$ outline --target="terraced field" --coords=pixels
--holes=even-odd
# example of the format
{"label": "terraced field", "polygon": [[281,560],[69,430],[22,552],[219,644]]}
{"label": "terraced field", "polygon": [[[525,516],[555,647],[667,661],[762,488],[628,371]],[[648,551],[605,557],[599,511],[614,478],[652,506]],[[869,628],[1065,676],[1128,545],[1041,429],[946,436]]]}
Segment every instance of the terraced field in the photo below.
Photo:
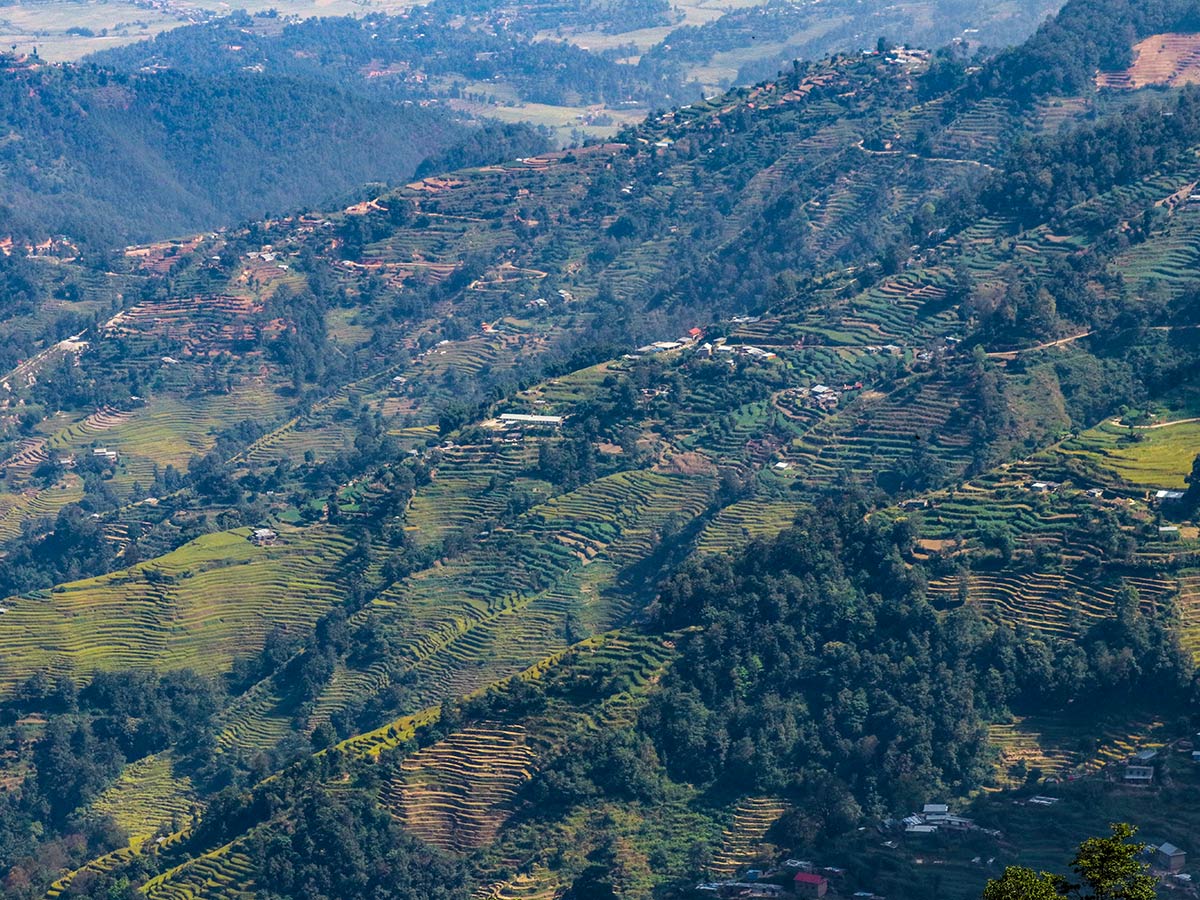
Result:
{"label": "terraced field", "polygon": [[68,505],[79,501],[83,496],[83,481],[76,475],[67,472],[59,483],[47,488],[33,488],[14,493],[0,493],[0,544],[21,537],[25,525],[43,520],[52,521],[61,509]]}
{"label": "terraced field", "polygon": [[1018,786],[1022,781],[1011,772],[1023,762],[1025,771],[1036,768],[1045,776],[1062,779],[1095,773],[1107,765],[1125,761],[1138,750],[1163,746],[1154,736],[1163,723],[1155,719],[1106,719],[1101,716],[1089,721],[1068,721],[1038,717],[1017,718],[1011,723],[993,725],[989,730],[989,738],[1001,750],[997,773],[1001,786]]}
{"label": "terraced field", "polygon": [[472,895],[472,900],[555,900],[560,896],[562,888],[558,878],[544,867],[537,867],[530,872],[516,875],[509,879],[481,886]]}
{"label": "terraced field", "polygon": [[119,778],[89,805],[88,812],[93,815],[110,817],[117,825],[129,834],[131,846],[137,847],[158,832],[171,832],[186,827],[199,807],[191,796],[191,784],[190,779],[177,777],[172,773],[172,762],[168,754],[158,754],[138,761],[127,766]]}
{"label": "terraced field", "polygon": [[[1022,625],[1063,637],[1075,636],[1092,623],[1111,617],[1115,598],[1123,583],[1115,578],[1106,582],[1072,573],[1000,573],[973,573],[963,579],[932,581],[928,587],[931,600],[944,606],[953,606],[965,586],[967,602],[978,605],[989,618],[1014,626]],[[1149,611],[1177,590],[1177,584],[1170,579],[1154,577],[1126,577],[1122,582],[1136,588],[1145,610]]]}
{"label": "terraced field", "polygon": [[[715,486],[710,478],[635,471],[606,476],[530,509],[510,527],[490,534],[467,552],[414,575],[388,589],[350,621],[356,626],[368,624],[393,638],[395,648],[389,659],[340,669],[315,704],[313,726],[353,700],[371,696],[398,679],[405,681],[416,709],[476,691],[548,657],[590,633],[604,632],[621,623],[632,612],[630,592],[614,590],[623,569],[650,555],[671,522],[683,523],[701,512]],[[289,714],[270,693],[251,693],[232,708],[223,741],[230,746],[266,747],[279,738],[289,725]]]}
{"label": "terraced field", "polygon": [[284,412],[285,403],[267,379],[254,379],[225,394],[196,399],[165,396],[153,398],[144,405],[128,412],[98,411],[52,435],[48,443],[50,448],[62,453],[85,454],[98,446],[118,452],[117,472],[113,480],[114,485],[126,489],[137,480],[146,488],[153,483],[153,469],[171,465],[184,471],[191,456],[205,453],[214,446],[216,431],[245,420],[267,424]]}
{"label": "terraced field", "polygon": [[769,538],[789,527],[802,507],[790,503],[751,499],[737,502],[721,510],[704,529],[697,544],[697,551],[701,553],[728,552],[756,538]]}
{"label": "terraced field", "polygon": [[1186,489],[1185,477],[1189,475],[1200,444],[1200,422],[1189,421],[1146,428],[1128,428],[1110,421],[1082,433],[1060,446],[1064,454],[1086,460],[1117,479],[1131,485],[1146,488]]}
{"label": "terraced field", "polygon": [[256,651],[272,628],[278,624],[305,633],[341,594],[333,579],[335,568],[350,546],[350,541],[332,531],[317,528],[283,533],[277,546],[262,548],[251,545],[246,528],[204,536],[165,556],[110,575],[64,585],[51,592],[6,600],[7,611],[0,619],[0,690],[6,691],[30,672],[40,670],[83,677],[98,670],[121,668],[191,668],[210,675],[225,671],[235,656]]}
{"label": "terraced field", "polygon": [[384,786],[380,800],[404,822],[409,832],[434,846],[461,851],[480,848],[493,842],[509,811],[519,785],[529,777],[535,754],[528,745],[524,728],[487,723],[467,728],[405,759],[400,776]]}
{"label": "terraced field", "polygon": [[710,872],[714,877],[727,878],[762,858],[768,858],[775,850],[765,845],[765,838],[769,830],[788,809],[787,803],[777,798],[755,797],[741,801],[734,809],[732,821],[723,834],[721,848],[714,857],[709,867]]}
{"label": "terraced field", "polygon": [[1184,33],[1164,33],[1149,37],[1134,45],[1134,62],[1127,70],[1115,72],[1102,72],[1097,74],[1098,87],[1119,90],[1130,90],[1152,85],[1179,85],[1200,82],[1200,35]]}
{"label": "terraced field", "polygon": [[199,857],[148,881],[141,891],[151,900],[249,900],[254,894],[251,859],[233,843]]}

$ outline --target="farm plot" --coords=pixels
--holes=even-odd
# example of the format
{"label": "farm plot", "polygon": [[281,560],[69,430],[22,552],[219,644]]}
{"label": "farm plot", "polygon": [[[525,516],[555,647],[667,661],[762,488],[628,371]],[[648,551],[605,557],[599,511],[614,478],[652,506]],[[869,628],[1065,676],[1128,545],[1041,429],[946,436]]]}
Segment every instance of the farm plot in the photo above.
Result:
{"label": "farm plot", "polygon": [[206,535],[157,560],[105,576],[63,585],[52,592],[7,599],[8,612],[0,617],[0,691],[8,691],[27,673],[40,670],[84,677],[96,671],[120,668],[191,668],[210,675],[225,671],[236,656],[256,651],[272,628],[279,624],[305,633],[342,593],[334,582],[335,568],[350,547],[348,540],[326,529],[285,532],[276,547],[254,547],[247,538],[248,529]]}
{"label": "farm plot", "polygon": [[1148,488],[1186,489],[1185,480],[1200,449],[1200,422],[1182,422],[1146,428],[1128,428],[1109,421],[1087,431],[1062,445],[1062,452],[1069,456],[1080,456],[1109,472],[1116,478],[1130,485]]}
{"label": "farm plot", "polygon": [[381,793],[381,802],[404,822],[410,833],[435,846],[461,851],[479,848],[492,842],[508,814],[508,808],[518,788],[530,775],[535,754],[527,742],[523,726],[485,723],[469,727],[405,759],[399,776],[386,784]]}
{"label": "farm plot", "polygon": [[616,587],[622,570],[651,554],[670,520],[697,516],[707,502],[712,487],[707,480],[649,472],[626,472],[603,478],[535,507],[521,517],[517,531],[501,530],[465,554],[417,574],[389,589],[351,621],[371,624],[395,638],[395,650],[388,659],[340,674],[318,701],[318,708],[325,716],[351,696],[366,697],[401,676],[412,693],[414,706],[432,705],[450,696],[466,694],[521,671],[591,633],[606,631],[628,616],[632,597]]}
{"label": "farm plot", "polygon": [[732,821],[723,834],[721,848],[715,855],[709,868],[713,876],[725,878],[731,877],[739,870],[761,858],[769,858],[775,849],[765,846],[765,837],[770,828],[788,809],[787,804],[778,798],[760,797],[745,799],[734,808]]}
{"label": "farm plot", "polygon": [[737,502],[719,511],[704,529],[697,544],[697,552],[702,553],[728,552],[756,538],[770,538],[789,527],[802,506],[795,504],[751,499]]}
{"label": "farm plot", "polygon": [[1013,626],[1020,625],[1064,637],[1071,637],[1095,622],[1112,616],[1116,595],[1125,584],[1136,589],[1145,609],[1149,611],[1176,591],[1175,581],[1151,576],[1104,579],[1084,577],[1074,573],[987,573],[979,572],[962,578],[932,581],[929,587],[930,598],[942,605],[952,605],[964,591],[968,602],[977,604],[986,616]]}
{"label": "farm plot", "polygon": [[1134,45],[1134,62],[1127,70],[1112,72],[1099,72],[1096,77],[1097,85],[1101,88],[1116,90],[1132,90],[1152,85],[1176,85],[1191,84],[1200,81],[1200,35],[1183,33],[1162,33],[1146,38]]}
{"label": "farm plot", "polygon": [[89,814],[111,817],[116,824],[129,834],[131,846],[137,847],[160,830],[176,831],[188,824],[196,807],[190,796],[191,788],[190,779],[176,777],[172,772],[172,764],[169,755],[157,754],[130,764],[116,781],[90,803],[88,810]]}

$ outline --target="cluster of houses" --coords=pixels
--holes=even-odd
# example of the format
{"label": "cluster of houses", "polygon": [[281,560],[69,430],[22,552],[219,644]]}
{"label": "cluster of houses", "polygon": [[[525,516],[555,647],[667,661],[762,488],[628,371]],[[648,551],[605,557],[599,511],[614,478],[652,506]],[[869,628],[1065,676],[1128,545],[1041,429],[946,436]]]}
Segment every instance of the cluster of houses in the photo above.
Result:
{"label": "cluster of houses", "polygon": [[710,356],[716,354],[727,354],[731,357],[740,356],[764,361],[776,358],[777,354],[759,347],[744,344],[732,345],[719,341],[714,344],[705,344],[700,348],[703,353]]}
{"label": "cluster of houses", "polygon": [[981,828],[971,819],[952,813],[947,803],[926,803],[920,813],[915,813],[901,820],[904,832],[910,835],[926,835],[946,831],[962,832],[977,831],[996,837],[1001,836],[998,831]]}
{"label": "cluster of houses", "polygon": [[[684,335],[675,340],[667,340],[654,342],[637,348],[632,354],[627,354],[626,358],[635,359],[643,356],[679,350],[685,347],[697,345],[704,335],[703,329],[694,326]],[[711,349],[711,345],[706,343],[702,346]]]}
{"label": "cluster of houses", "polygon": [[[817,868],[811,861],[790,859],[769,870],[750,869],[734,880],[708,882],[697,885],[694,892],[699,896],[726,898],[781,898],[785,897],[824,898],[829,892],[833,881],[839,879],[846,874],[846,870],[835,867]],[[871,891],[857,891],[851,895],[857,900],[885,900]]]}
{"label": "cluster of houses", "polygon": [[863,388],[862,381],[851,384],[843,384],[839,387],[818,383],[809,387],[788,389],[783,395],[799,401],[800,405],[809,407],[824,412],[830,412],[836,409],[841,402],[845,393]]}
{"label": "cluster of houses", "polygon": [[1158,751],[1153,749],[1146,749],[1134,754],[1126,763],[1122,780],[1126,786],[1143,788],[1152,786],[1156,773],[1154,763],[1158,755]]}
{"label": "cluster of houses", "polygon": [[[776,359],[777,353],[749,344],[729,344],[725,338],[718,338],[712,341],[702,341],[704,337],[704,330],[698,327],[693,327],[684,335],[675,340],[656,341],[637,348],[631,353],[625,355],[626,359],[632,360],[646,356],[669,352],[691,347],[701,356],[711,358],[720,356],[729,358],[740,357],[764,361]],[[745,321],[757,321],[757,319],[745,319]]]}
{"label": "cluster of houses", "polygon": [[118,459],[118,455],[117,451],[109,449],[105,447],[98,447],[92,449],[92,456],[103,460],[108,463],[115,464]]}

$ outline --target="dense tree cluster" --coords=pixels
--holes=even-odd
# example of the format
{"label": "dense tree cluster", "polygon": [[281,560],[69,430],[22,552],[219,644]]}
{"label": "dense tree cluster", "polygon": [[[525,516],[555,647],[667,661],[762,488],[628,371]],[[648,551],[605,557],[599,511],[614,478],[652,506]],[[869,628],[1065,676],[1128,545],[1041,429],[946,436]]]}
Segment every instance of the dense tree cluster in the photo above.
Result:
{"label": "dense tree cluster", "polygon": [[1,149],[6,199],[0,219],[5,234],[34,237],[62,233],[103,245],[207,228],[319,201],[368,181],[408,177],[424,156],[456,141],[464,130],[435,112],[341,89],[328,83],[234,72],[202,79],[179,71],[128,74],[87,65],[8,73],[0,85],[0,120],[25,136]]}
{"label": "dense tree cluster", "polygon": [[807,516],[773,542],[754,545],[736,558],[716,557],[688,565],[664,584],[656,621],[666,629],[692,628],[680,639],[680,657],[642,715],[638,732],[592,735],[537,782],[532,797],[569,804],[612,794],[650,799],[662,794],[662,770],[676,780],[747,790],[794,792],[822,814],[801,828],[834,833],[855,823],[862,810],[882,813],[912,807],[931,791],[967,792],[987,782],[992,766],[985,725],[1014,712],[1061,710],[1073,703],[1133,701],[1148,689],[1166,703],[1183,703],[1190,695],[1193,669],[1170,620],[1143,616],[1131,588],[1120,595],[1113,618],[1095,625],[1078,643],[1059,642],[988,624],[971,608],[939,615],[924,601],[922,572],[905,563],[910,537],[903,525],[888,529],[864,519],[865,508],[854,503]]}
{"label": "dense tree cluster", "polygon": [[408,900],[416,897],[447,900],[464,896],[466,884],[461,863],[417,841],[405,832],[392,815],[361,795],[344,796],[316,788],[302,796],[291,810],[286,823],[255,834],[249,845],[256,883],[263,886],[258,895],[267,900]]}
{"label": "dense tree cluster", "polygon": [[1150,874],[1148,865],[1139,858],[1145,845],[1130,841],[1138,829],[1126,823],[1113,823],[1109,837],[1087,839],[1081,844],[1071,862],[1073,877],[1043,872],[1039,873],[1022,866],[1009,866],[1001,878],[990,880],[983,893],[983,900],[1117,900],[1153,900],[1158,896],[1157,887],[1158,880]]}
{"label": "dense tree cluster", "polygon": [[[56,874],[56,868],[83,854],[94,855],[116,846],[122,838],[110,822],[84,814],[84,807],[111,783],[128,763],[171,748],[181,764],[199,770],[209,763],[215,738],[214,719],[226,700],[221,685],[186,670],[156,675],[143,672],[99,673],[81,690],[70,677],[35,673],[0,709],[0,747],[28,760],[28,774],[16,788],[0,794],[0,884],[16,898]],[[31,715],[46,719],[44,729],[29,743],[21,724]]]}

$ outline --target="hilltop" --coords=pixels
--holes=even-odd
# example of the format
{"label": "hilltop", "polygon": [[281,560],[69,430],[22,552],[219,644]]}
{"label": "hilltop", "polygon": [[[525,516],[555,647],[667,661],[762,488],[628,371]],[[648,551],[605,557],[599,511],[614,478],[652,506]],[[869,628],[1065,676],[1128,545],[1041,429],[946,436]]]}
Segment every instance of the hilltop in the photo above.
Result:
{"label": "hilltop", "polygon": [[[655,115],[603,142],[424,176],[342,207],[126,249],[97,263],[58,244],[3,265],[15,299],[6,384],[0,635],[0,865],[12,896],[516,896],[667,896],[808,859],[841,895],[973,897],[1009,861],[1059,866],[1066,847],[1111,819],[1142,822],[1145,835],[1193,851],[1198,630],[1197,416],[1200,93],[1161,71],[1153,91],[1074,72],[1082,22],[1125,16],[1128,47],[1095,57],[1106,74],[1135,67],[1134,44],[1189,29],[1190,8],[1074,0],[1025,45],[984,61],[898,46],[795,65],[771,80]],[[1125,761],[1153,749],[1149,785],[1129,787]]]}

